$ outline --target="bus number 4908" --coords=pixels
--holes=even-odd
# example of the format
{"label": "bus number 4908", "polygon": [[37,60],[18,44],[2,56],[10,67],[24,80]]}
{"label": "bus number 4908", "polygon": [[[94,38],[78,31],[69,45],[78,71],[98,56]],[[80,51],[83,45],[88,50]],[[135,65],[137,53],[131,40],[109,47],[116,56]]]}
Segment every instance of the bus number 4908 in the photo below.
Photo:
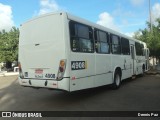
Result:
{"label": "bus number 4908", "polygon": [[55,74],[46,74],[45,77],[48,78],[55,78]]}

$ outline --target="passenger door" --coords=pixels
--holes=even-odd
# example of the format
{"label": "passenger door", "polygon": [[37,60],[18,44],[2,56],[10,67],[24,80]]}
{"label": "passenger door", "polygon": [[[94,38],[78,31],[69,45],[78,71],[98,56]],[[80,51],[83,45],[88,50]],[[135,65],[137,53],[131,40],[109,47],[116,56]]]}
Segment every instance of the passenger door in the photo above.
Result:
{"label": "passenger door", "polygon": [[135,49],[134,45],[132,45],[130,46],[131,52],[131,63],[132,75],[136,75],[136,66],[135,53]]}

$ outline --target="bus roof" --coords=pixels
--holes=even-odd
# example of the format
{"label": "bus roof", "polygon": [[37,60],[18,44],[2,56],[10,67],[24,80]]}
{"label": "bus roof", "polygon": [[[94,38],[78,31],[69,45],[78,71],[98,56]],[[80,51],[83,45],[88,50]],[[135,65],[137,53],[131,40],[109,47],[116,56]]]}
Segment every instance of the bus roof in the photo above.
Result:
{"label": "bus roof", "polygon": [[90,21],[76,16],[64,11],[56,11],[58,12],[53,12],[41,15],[33,18],[27,21],[20,25],[22,26],[24,24],[28,23],[28,22],[36,20],[43,17],[55,15],[53,14],[61,14],[66,15],[69,20],[71,20],[79,22],[83,24],[85,24],[93,27],[99,29],[103,30],[108,32],[119,36],[122,37],[126,38],[130,40],[138,42],[145,45],[147,44],[145,43],[144,42],[133,38],[128,36],[116,31],[111,29],[95,23],[91,22]]}
{"label": "bus roof", "polygon": [[95,28],[103,30],[113,34],[117,35],[121,37],[127,38],[127,39],[135,41],[140,43],[145,44],[144,42],[136,39],[128,36],[116,31],[111,29],[98,24],[91,22],[87,20],[73,15],[69,13],[66,13],[68,17],[68,19],[79,22],[84,24],[89,25]]}

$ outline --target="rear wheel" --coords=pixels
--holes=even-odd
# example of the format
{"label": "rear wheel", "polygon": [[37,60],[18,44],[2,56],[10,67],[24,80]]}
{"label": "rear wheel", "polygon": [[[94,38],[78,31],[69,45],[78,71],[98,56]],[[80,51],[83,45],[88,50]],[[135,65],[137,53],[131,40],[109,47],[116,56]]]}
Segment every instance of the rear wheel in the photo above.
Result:
{"label": "rear wheel", "polygon": [[118,89],[120,87],[121,83],[121,76],[119,71],[115,71],[114,78],[113,89]]}

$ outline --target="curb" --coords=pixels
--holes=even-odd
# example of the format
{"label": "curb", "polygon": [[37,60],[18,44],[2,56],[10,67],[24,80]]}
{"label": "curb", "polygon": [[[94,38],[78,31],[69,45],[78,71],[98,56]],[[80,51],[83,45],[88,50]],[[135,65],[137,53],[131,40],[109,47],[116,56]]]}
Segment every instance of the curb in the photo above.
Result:
{"label": "curb", "polygon": [[19,72],[1,72],[0,75],[0,77],[12,76],[19,75]]}
{"label": "curb", "polygon": [[155,75],[160,74],[160,71],[149,71],[145,73],[148,75]]}

